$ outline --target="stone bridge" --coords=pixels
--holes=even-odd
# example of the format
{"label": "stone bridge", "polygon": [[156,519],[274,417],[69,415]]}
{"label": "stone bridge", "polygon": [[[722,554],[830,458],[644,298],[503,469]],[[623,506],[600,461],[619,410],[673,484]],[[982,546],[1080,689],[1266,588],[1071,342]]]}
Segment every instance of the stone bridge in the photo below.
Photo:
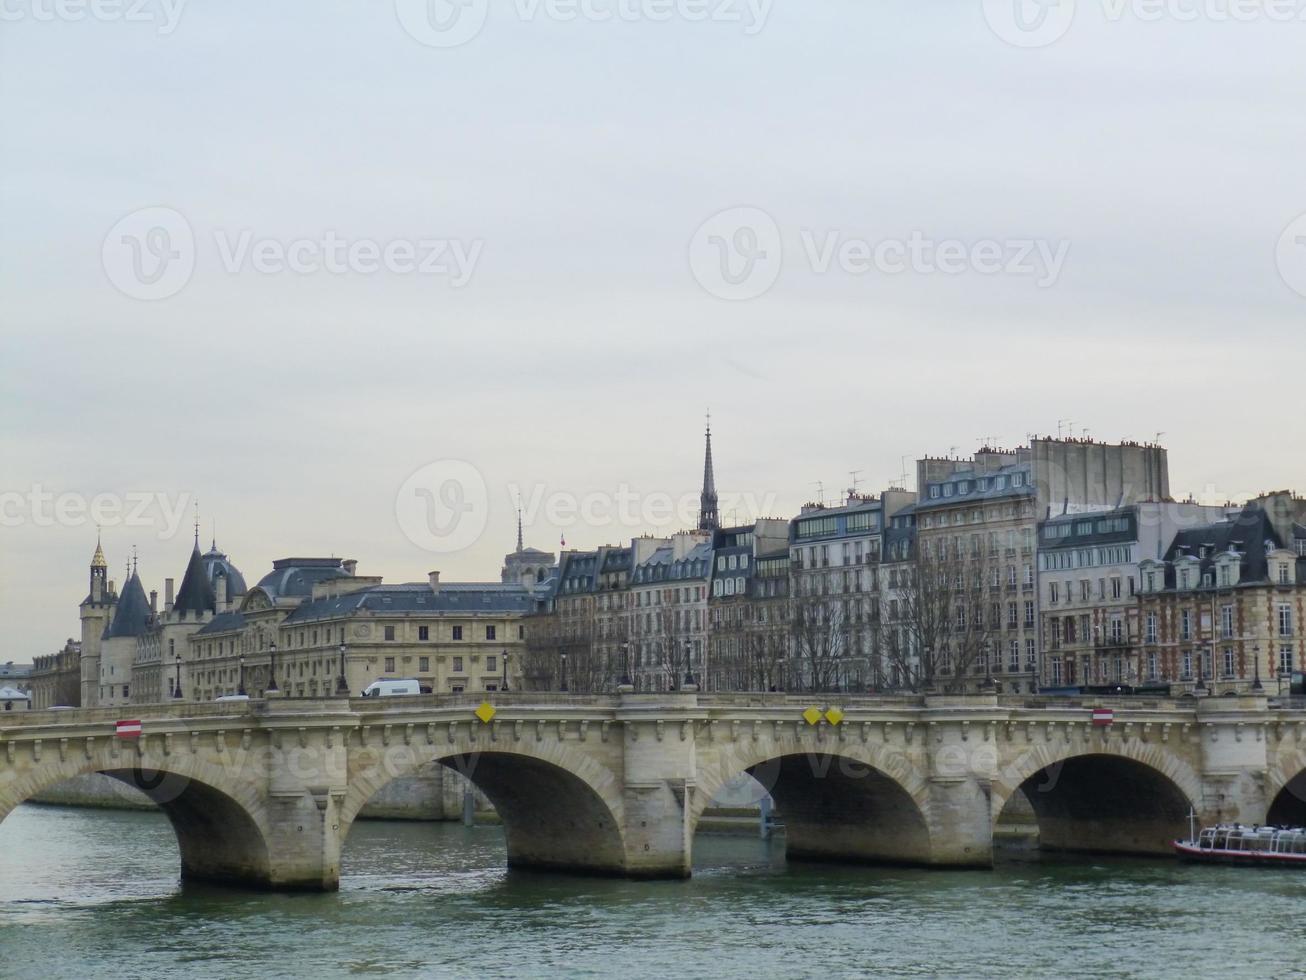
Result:
{"label": "stone bridge", "polygon": [[[140,787],[166,812],[179,840],[183,877],[281,889],[331,890],[338,886],[341,847],[362,806],[387,783],[438,763],[464,772],[494,803],[504,821],[509,865],[631,877],[688,876],[695,828],[712,795],[743,772],[753,775],[774,796],[791,858],[959,867],[992,865],[994,823],[1011,800],[1035,814],[1043,847],[1117,853],[1166,852],[1170,840],[1186,833],[1190,808],[1200,821],[1306,822],[1306,710],[1259,697],[1162,700],[1131,698],[1076,701],[1029,697],[855,697],[679,694],[599,696],[498,694],[491,706],[460,696],[351,700],[280,700],[23,713],[0,719],[0,821],[25,799],[69,777],[98,771]],[[117,737],[116,720],[140,719],[140,738]],[[1114,709],[1110,725],[1093,725],[1093,707]]]}

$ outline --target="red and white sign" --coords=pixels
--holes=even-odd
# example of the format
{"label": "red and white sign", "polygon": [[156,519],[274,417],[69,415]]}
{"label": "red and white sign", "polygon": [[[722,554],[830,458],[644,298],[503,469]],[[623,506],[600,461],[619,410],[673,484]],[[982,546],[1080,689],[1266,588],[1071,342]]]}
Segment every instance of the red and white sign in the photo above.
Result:
{"label": "red and white sign", "polygon": [[142,722],[139,720],[121,720],[116,723],[116,735],[120,738],[138,738],[142,733]]}
{"label": "red and white sign", "polygon": [[1114,713],[1112,709],[1102,708],[1095,708],[1092,712],[1092,722],[1094,726],[1108,726],[1112,724],[1114,719]]}

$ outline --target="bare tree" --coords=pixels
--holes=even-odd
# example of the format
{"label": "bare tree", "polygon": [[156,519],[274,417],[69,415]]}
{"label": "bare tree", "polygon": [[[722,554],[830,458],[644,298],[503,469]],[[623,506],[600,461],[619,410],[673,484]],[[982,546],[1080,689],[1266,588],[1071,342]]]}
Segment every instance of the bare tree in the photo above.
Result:
{"label": "bare tree", "polygon": [[790,622],[791,684],[813,692],[831,690],[836,687],[849,647],[846,608],[841,600],[810,587],[804,591],[796,586]]}

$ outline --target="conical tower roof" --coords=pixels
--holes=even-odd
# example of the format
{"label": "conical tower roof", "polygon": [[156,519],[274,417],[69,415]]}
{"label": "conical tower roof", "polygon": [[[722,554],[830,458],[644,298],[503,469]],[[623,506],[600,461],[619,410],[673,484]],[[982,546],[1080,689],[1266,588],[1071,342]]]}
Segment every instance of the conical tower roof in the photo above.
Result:
{"label": "conical tower roof", "polygon": [[144,632],[149,622],[151,611],[142,585],[138,575],[134,571],[125,584],[111,622],[103,634],[103,638],[139,636]]}
{"label": "conical tower roof", "polygon": [[97,545],[91,563],[91,568],[103,568],[107,569],[107,562],[103,552],[99,536],[97,534]]}
{"label": "conical tower roof", "polygon": [[179,614],[193,613],[198,616],[205,612],[216,612],[216,596],[201,554],[197,539],[177,594],[172,611]]}
{"label": "conical tower roof", "polygon": [[700,496],[700,512],[698,526],[700,530],[713,531],[719,528],[718,499],[715,484],[711,439],[710,418],[705,431],[705,449],[703,487]]}

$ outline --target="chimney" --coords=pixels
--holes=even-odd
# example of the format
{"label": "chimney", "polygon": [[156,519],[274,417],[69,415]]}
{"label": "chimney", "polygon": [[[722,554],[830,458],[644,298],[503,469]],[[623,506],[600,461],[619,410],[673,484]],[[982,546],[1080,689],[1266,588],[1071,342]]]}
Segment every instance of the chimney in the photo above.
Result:
{"label": "chimney", "polygon": [[165,579],[165,613],[171,613],[174,603],[174,579],[170,577]]}
{"label": "chimney", "polygon": [[220,573],[216,576],[215,587],[215,605],[218,613],[229,611],[228,590],[228,580],[225,574]]}
{"label": "chimney", "polygon": [[357,560],[351,559],[341,561],[341,565],[347,576],[354,576],[356,572]]}
{"label": "chimney", "polygon": [[521,576],[520,583],[525,589],[530,590],[534,588],[536,584],[536,571],[532,568],[528,568],[522,571]]}
{"label": "chimney", "polygon": [[158,595],[157,590],[151,590],[150,595],[150,607],[153,615],[157,616]]}
{"label": "chimney", "polygon": [[428,579],[432,592],[438,592],[440,588],[440,573],[437,569],[428,573]]}
{"label": "chimney", "polygon": [[116,595],[116,585],[114,580],[108,580],[108,591],[110,595]]}

